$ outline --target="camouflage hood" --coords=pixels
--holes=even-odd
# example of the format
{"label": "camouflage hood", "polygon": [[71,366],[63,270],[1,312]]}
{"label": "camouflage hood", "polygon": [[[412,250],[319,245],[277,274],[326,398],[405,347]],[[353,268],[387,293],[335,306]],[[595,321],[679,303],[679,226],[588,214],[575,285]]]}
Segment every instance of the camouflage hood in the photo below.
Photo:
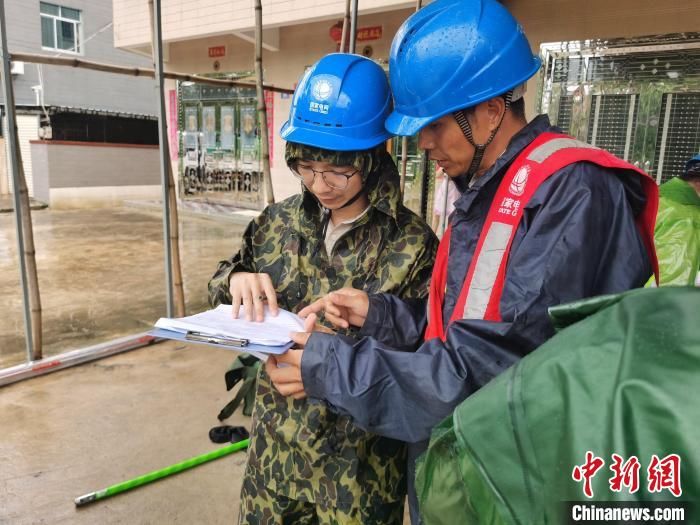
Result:
{"label": "camouflage hood", "polygon": [[[290,169],[295,162],[300,159],[325,162],[340,166],[353,166],[361,171],[364,188],[368,193],[369,206],[397,220],[397,212],[400,202],[400,181],[396,165],[383,144],[371,150],[355,152],[336,152],[288,142],[285,151],[285,160]],[[301,183],[303,197],[300,204],[303,208],[305,217],[315,223],[320,220],[321,207],[313,194]]]}

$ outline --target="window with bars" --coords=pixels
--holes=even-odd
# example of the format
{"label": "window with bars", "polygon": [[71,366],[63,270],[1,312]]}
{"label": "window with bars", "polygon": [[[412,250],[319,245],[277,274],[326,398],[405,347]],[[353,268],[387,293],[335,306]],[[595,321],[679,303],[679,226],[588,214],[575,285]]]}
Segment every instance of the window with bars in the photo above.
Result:
{"label": "window with bars", "polygon": [[40,2],[41,29],[42,35],[42,48],[75,53],[81,53],[81,37],[82,23],[80,10],[43,2]]}
{"label": "window with bars", "polygon": [[571,127],[572,113],[574,97],[570,95],[565,95],[560,98],[556,125],[567,133],[571,133]]}
{"label": "window with bars", "polygon": [[700,66],[700,49],[680,49],[670,52],[642,53],[634,53],[627,55],[590,57],[587,73],[587,81],[595,82],[617,81],[622,79],[630,81],[647,82],[670,80],[682,80],[686,78],[696,76]]}
{"label": "window with bars", "polygon": [[661,131],[657,136],[656,151],[656,156],[657,161],[655,175],[658,182],[663,182],[682,173],[687,160],[700,152],[700,92],[696,93],[667,93],[663,95],[661,110],[660,114],[662,118]]}
{"label": "window with bars", "polygon": [[604,149],[623,159],[628,160],[631,146],[634,141],[634,135],[638,110],[638,96],[634,95],[599,95],[594,97],[592,105],[587,138],[589,143]]}

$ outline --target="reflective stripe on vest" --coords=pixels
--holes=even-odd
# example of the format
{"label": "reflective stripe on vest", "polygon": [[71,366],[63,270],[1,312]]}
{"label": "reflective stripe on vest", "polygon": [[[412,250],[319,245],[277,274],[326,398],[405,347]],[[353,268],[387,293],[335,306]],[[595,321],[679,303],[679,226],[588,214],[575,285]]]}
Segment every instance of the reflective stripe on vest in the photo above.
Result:
{"label": "reflective stripe on vest", "polygon": [[501,263],[504,257],[514,230],[513,226],[498,222],[493,222],[488,230],[480,253],[476,260],[476,265],[464,305],[464,312],[462,317],[466,319],[483,319],[485,315]]}
{"label": "reflective stripe on vest", "polygon": [[[542,183],[553,174],[572,163],[583,161],[591,162],[607,168],[630,170],[642,177],[642,184],[648,200],[645,208],[636,221],[654,269],[654,273],[658,276],[658,267],[653,242],[653,233],[658,201],[658,188],[652,179],[642,171],[605,151],[567,136],[553,133],[543,133],[521,152],[503,177],[491,205],[450,322],[460,319],[477,319],[500,321],[500,301],[505,280],[506,268],[512,242],[523,215],[522,211]],[[428,306],[428,325],[425,336],[426,340],[436,337],[445,339],[446,331],[443,327],[443,306],[447,277],[449,244],[451,235],[451,226],[447,227],[439,248],[430,287]]]}

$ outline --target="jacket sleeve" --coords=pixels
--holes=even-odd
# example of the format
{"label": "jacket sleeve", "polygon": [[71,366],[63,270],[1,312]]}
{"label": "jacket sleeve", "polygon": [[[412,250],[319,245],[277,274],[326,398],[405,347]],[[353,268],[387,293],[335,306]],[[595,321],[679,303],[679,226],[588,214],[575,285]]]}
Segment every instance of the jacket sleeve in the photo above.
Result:
{"label": "jacket sleeve", "polygon": [[389,345],[398,350],[413,351],[421,344],[427,323],[426,315],[427,309],[427,297],[410,299],[403,299],[391,294],[380,293],[369,296],[369,307],[367,317],[363,326],[359,331],[359,335],[371,337],[382,343]]}
{"label": "jacket sleeve", "polygon": [[255,256],[253,244],[254,235],[261,229],[264,219],[265,211],[260,216],[250,222],[243,235],[241,247],[238,252],[228,259],[219,262],[215,273],[208,283],[209,303],[211,307],[215,307],[221,304],[231,304],[232,299],[230,294],[229,285],[230,278],[233,273],[242,272],[257,272],[255,261]]}
{"label": "jacket sleeve", "polygon": [[[302,357],[302,373],[305,390],[310,397],[324,400],[336,410],[354,418],[358,425],[374,433],[410,442],[427,439],[433,426],[450,414],[460,402],[549,338],[554,332],[546,313],[549,306],[604,293],[614,293],[643,285],[651,272],[649,261],[636,229],[632,211],[621,184],[588,168],[569,177],[548,194],[549,209],[535,209],[523,220],[521,236],[515,238],[501,303],[502,322],[463,320],[449,324],[445,343],[436,338],[423,343],[415,353],[397,352],[386,337],[354,340],[315,333],[309,339]],[[388,324],[396,321],[392,308],[387,307],[383,315]]]}

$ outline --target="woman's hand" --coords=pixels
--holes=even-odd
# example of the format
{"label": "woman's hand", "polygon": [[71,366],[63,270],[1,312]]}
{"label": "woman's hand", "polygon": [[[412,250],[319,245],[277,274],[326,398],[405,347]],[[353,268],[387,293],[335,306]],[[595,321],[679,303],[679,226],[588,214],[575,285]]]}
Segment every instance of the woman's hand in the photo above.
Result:
{"label": "woman's hand", "polygon": [[251,273],[240,272],[232,274],[229,283],[229,288],[232,299],[232,314],[233,318],[238,318],[240,306],[243,305],[245,318],[249,321],[254,320],[260,322],[264,320],[264,303],[267,302],[271,314],[275,317],[278,313],[278,308],[275,290],[269,275],[262,273]]}

